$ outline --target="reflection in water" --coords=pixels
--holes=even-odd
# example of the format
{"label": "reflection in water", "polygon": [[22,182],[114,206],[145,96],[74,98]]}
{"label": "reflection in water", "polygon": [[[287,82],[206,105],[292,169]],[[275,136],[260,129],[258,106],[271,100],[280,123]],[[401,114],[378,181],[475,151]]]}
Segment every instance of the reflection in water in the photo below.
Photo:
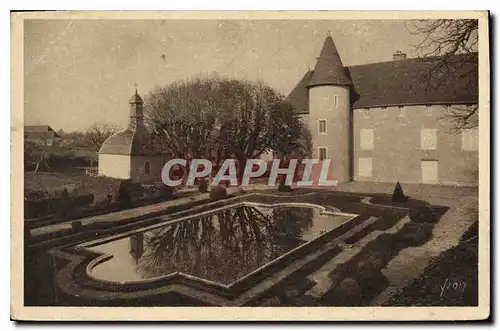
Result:
{"label": "reflection in water", "polygon": [[137,263],[142,256],[144,252],[144,233],[137,233],[139,234],[132,235],[130,238],[130,254],[133,259]]}
{"label": "reflection in water", "polygon": [[[321,215],[316,209],[292,207],[266,208],[241,206],[218,211],[211,214],[197,217],[143,233],[136,234],[126,239],[130,243],[129,258],[123,257],[123,246],[116,241],[116,249],[112,249],[113,242],[94,247],[94,249],[112,254],[112,259],[95,267],[92,272],[94,276],[108,280],[123,281],[127,276],[123,274],[117,277],[116,273],[110,271],[135,269],[133,273],[128,271],[128,280],[146,279],[161,276],[177,271],[225,284],[229,284],[302,244],[338,226],[346,220],[346,216]],[[130,264],[132,260],[135,268],[117,266],[121,263]]]}

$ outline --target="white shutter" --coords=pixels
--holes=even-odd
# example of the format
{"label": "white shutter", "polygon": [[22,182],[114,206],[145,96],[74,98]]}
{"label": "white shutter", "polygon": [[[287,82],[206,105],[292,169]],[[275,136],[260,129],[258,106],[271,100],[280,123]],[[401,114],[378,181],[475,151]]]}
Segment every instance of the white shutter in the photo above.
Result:
{"label": "white shutter", "polygon": [[373,139],[374,141],[373,134],[373,129],[361,129],[360,132],[360,148],[363,150],[373,150]]}
{"label": "white shutter", "polygon": [[462,150],[465,151],[477,151],[478,149],[478,131],[477,127],[472,129],[464,129],[462,132]]}
{"label": "white shutter", "polygon": [[422,129],[421,132],[421,150],[436,150],[437,142],[437,130],[435,129]]}

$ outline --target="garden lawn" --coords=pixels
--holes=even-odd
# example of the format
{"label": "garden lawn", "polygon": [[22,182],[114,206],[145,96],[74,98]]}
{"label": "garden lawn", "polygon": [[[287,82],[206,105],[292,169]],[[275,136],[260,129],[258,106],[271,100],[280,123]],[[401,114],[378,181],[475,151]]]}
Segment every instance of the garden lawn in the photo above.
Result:
{"label": "garden lawn", "polygon": [[66,188],[70,194],[94,194],[94,202],[105,199],[108,194],[115,196],[117,193],[120,181],[119,179],[104,177],[94,177],[86,176],[83,171],[73,172],[37,172],[36,174],[32,172],[25,172],[24,177],[24,189],[30,191],[46,191],[51,195],[62,192]]}

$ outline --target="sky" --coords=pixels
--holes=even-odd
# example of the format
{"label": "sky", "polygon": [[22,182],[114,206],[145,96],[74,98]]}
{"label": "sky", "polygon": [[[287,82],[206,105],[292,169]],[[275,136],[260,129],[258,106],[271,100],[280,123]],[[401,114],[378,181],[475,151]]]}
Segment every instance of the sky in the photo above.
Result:
{"label": "sky", "polygon": [[176,81],[215,74],[253,81],[261,80],[286,96],[309,68],[313,68],[327,34],[331,34],[345,66],[385,61],[390,61],[394,52],[399,49],[412,57],[417,56],[414,46],[420,41],[420,37],[412,35],[407,28],[408,21],[398,20],[152,20],[26,20],[24,30],[24,101],[25,125],[49,125],[56,130],[72,131],[76,130],[83,131],[94,123],[113,123],[124,128],[128,122],[129,100],[136,86],[140,94],[144,96],[156,86],[167,85]]}

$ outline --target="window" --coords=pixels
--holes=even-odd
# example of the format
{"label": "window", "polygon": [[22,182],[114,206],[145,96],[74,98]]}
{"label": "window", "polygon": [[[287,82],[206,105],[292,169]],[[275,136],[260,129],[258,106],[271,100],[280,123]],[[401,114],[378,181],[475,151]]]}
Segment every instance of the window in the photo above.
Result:
{"label": "window", "polygon": [[464,129],[462,132],[462,150],[465,151],[477,151],[478,149],[478,131],[477,127],[472,129]]}
{"label": "window", "polygon": [[405,117],[405,108],[403,106],[399,106],[398,108],[399,112],[399,117]]}
{"label": "window", "polygon": [[326,134],[327,132],[327,121],[325,120],[318,120],[318,130],[319,134]]}
{"label": "window", "polygon": [[364,116],[365,118],[369,118],[370,115],[369,108],[364,108]]}
{"label": "window", "polygon": [[146,176],[150,175],[150,163],[148,160],[146,163],[145,161],[144,169],[144,173]]}
{"label": "window", "polygon": [[320,147],[319,150],[319,158],[321,161],[326,159],[327,157],[327,148],[323,147]]}
{"label": "window", "polygon": [[339,97],[338,95],[334,95],[334,107],[337,108],[338,108],[339,104]]}
{"label": "window", "polygon": [[358,161],[358,176],[361,177],[372,177],[372,158],[359,158]]}
{"label": "window", "polygon": [[373,150],[373,129],[361,129],[360,132],[360,148],[363,150]]}
{"label": "window", "polygon": [[381,108],[382,110],[383,116],[385,117],[389,116],[388,115],[387,107],[383,107]]}
{"label": "window", "polygon": [[437,140],[437,130],[435,129],[421,129],[421,150],[436,150]]}
{"label": "window", "polygon": [[426,114],[427,116],[431,116],[432,114],[432,107],[431,105],[427,105],[426,108]]}

